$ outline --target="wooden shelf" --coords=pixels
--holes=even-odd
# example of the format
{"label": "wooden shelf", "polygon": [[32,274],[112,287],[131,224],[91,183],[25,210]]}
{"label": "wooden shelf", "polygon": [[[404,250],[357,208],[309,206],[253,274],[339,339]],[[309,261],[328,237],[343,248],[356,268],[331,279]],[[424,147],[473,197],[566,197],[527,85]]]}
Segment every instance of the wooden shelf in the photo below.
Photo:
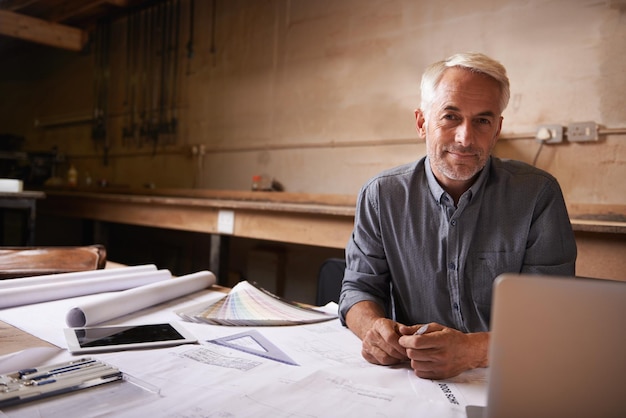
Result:
{"label": "wooden shelf", "polygon": [[590,204],[569,204],[568,209],[573,229],[577,231],[618,234],[626,234],[626,205],[612,205]]}

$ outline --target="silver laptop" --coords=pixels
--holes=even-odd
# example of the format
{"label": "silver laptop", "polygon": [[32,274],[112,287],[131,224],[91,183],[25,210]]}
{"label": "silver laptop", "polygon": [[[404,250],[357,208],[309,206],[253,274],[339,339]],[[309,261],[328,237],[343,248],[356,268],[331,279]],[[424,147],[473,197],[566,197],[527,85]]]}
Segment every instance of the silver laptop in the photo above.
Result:
{"label": "silver laptop", "polygon": [[494,284],[494,302],[491,327],[489,381],[486,407],[467,406],[468,417],[494,418],[541,417],[559,418],[626,417],[626,282],[581,278],[565,278],[506,274],[497,278]]}

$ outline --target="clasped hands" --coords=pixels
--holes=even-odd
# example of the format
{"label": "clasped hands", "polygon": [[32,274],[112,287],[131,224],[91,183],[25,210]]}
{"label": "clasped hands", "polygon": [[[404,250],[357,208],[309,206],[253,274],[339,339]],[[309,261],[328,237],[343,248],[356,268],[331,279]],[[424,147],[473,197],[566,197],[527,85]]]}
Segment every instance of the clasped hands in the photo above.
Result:
{"label": "clasped hands", "polygon": [[466,334],[454,329],[435,323],[428,324],[428,329],[422,335],[415,335],[416,331],[421,328],[421,324],[407,326],[386,318],[379,318],[374,321],[362,340],[362,355],[369,363],[384,365],[392,365],[402,363],[410,360],[411,366],[417,376],[429,379],[443,379],[455,376],[466,370],[486,366],[486,343],[488,339],[486,335]]}

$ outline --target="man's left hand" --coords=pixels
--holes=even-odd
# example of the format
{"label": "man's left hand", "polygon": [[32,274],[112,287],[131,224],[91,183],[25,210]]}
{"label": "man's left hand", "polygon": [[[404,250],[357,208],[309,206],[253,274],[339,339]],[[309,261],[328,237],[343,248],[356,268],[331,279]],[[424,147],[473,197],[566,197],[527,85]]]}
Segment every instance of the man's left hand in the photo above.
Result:
{"label": "man's left hand", "polygon": [[454,329],[446,327],[436,323],[430,323],[426,332],[420,335],[414,335],[420,325],[400,327],[400,331],[403,335],[398,342],[404,347],[411,362],[411,366],[418,377],[430,379],[446,379],[457,375],[467,370],[479,367],[487,367],[488,363],[487,355],[489,336],[487,332],[466,334]]}

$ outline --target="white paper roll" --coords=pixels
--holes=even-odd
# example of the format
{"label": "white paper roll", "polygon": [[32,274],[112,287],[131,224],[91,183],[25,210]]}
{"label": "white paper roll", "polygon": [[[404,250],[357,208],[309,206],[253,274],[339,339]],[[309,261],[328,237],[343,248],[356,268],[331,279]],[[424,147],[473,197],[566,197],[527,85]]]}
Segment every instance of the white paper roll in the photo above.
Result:
{"label": "white paper roll", "polygon": [[195,273],[127,290],[96,301],[87,302],[80,306],[72,308],[66,315],[66,322],[69,327],[81,327],[94,325],[127,314],[207,288],[216,283],[216,276],[207,270]]}
{"label": "white paper roll", "polygon": [[0,280],[0,289],[4,289],[18,287],[22,287],[34,285],[45,284],[74,280],[81,280],[91,278],[97,278],[110,277],[157,270],[154,264],[143,265],[109,269],[104,269],[76,272],[51,274],[11,279]]}
{"label": "white paper roll", "polygon": [[103,292],[124,290],[140,286],[165,280],[171,278],[171,274],[169,270],[160,270],[106,277],[100,277],[77,280],[66,281],[5,289],[0,289],[0,308],[4,308],[48,301],[61,299]]}

